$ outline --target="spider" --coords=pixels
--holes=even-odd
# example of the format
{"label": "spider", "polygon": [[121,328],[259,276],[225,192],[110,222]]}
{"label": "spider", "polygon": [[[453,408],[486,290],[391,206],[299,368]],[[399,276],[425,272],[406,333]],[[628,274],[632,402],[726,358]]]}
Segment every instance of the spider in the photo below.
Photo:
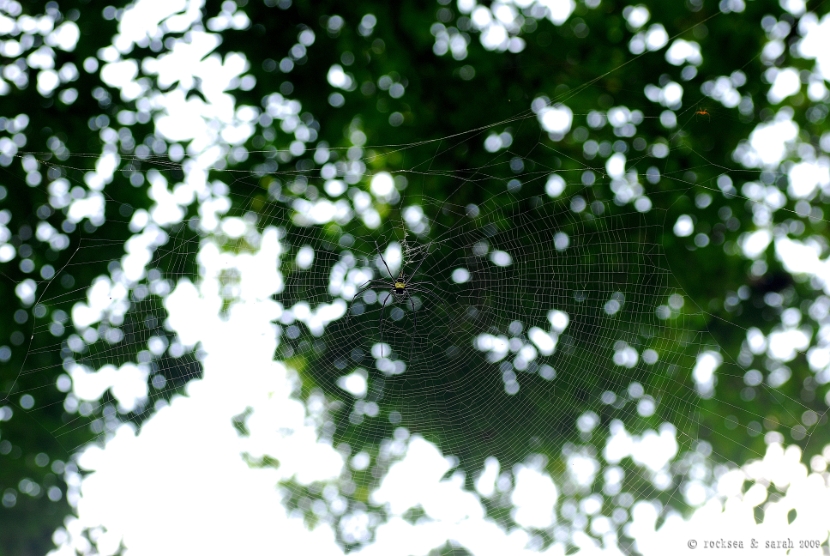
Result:
{"label": "spider", "polygon": [[[376,242],[376,249],[391,280],[379,279],[371,279],[359,287],[353,299],[352,304],[362,294],[374,286],[388,287],[390,293],[384,300],[381,306],[379,324],[381,347],[381,357],[383,357],[383,312],[388,301],[393,297],[395,302],[404,303],[409,300],[412,311],[414,327],[411,335],[413,347],[417,326],[417,319],[414,302],[410,292],[417,292],[425,294],[431,293],[419,287],[426,282],[410,283],[412,279],[417,273],[426,258],[426,255],[420,260],[411,274],[407,278],[402,267],[397,279],[391,272]],[[427,253],[429,248],[428,244]]]}
{"label": "spider", "polygon": [[706,116],[709,121],[711,121],[711,116],[707,109],[699,109],[694,113],[696,117],[701,116]]}

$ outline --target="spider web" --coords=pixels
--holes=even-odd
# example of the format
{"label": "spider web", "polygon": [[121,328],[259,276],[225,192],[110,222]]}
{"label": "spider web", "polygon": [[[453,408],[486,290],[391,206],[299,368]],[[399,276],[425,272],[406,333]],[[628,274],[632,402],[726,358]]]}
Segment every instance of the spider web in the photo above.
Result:
{"label": "spider web", "polygon": [[[354,183],[385,179],[393,185],[372,196],[355,185],[333,195],[331,182],[314,171],[269,171],[267,153],[251,153],[245,167],[173,167],[153,159],[120,152],[120,172],[144,175],[161,190],[191,180],[195,197],[211,206],[196,218],[194,204],[163,226],[125,205],[126,192],[105,188],[106,217],[131,223],[135,235],[125,246],[89,229],[67,265],[37,287],[30,335],[22,345],[28,355],[7,398],[36,420],[39,412],[55,409],[36,402],[46,388],[68,392],[63,407],[73,417],[51,434],[69,451],[78,447],[73,434],[88,427],[105,437],[125,419],[141,422],[200,373],[199,352],[166,323],[165,297],[180,280],[200,281],[197,253],[208,244],[235,252],[256,251],[270,233],[278,237],[280,255],[276,259],[279,347],[275,357],[297,372],[305,398],[315,390],[346,405],[320,433],[324,440],[365,445],[402,427],[441,440],[441,449],[476,468],[485,453],[516,461],[524,454],[576,450],[570,439],[576,421],[583,442],[618,419],[638,433],[668,424],[682,452],[701,450],[701,420],[724,419],[735,410],[701,402],[706,390],[691,377],[699,365],[716,367],[717,343],[702,324],[709,314],[688,302],[666,256],[673,213],[659,199],[692,188],[683,179],[653,171],[667,161],[642,154],[623,180],[614,181],[587,160],[576,170],[560,170],[554,161],[563,156],[544,138],[525,154],[502,148],[487,165],[458,171],[444,161],[450,145],[480,145],[506,128],[504,123],[425,143],[365,148],[347,163],[369,166],[378,153],[402,152],[410,162],[382,177],[365,172]],[[62,164],[28,153],[69,187],[80,187],[98,154],[72,155]],[[108,260],[110,272],[88,288],[73,284],[73,268]],[[392,283],[403,272],[412,300],[387,299],[393,286],[373,287],[354,297],[369,279]],[[232,304],[242,276],[230,270],[220,278],[224,311]],[[722,361],[718,374],[743,376],[745,369],[733,361]],[[431,178],[449,184],[444,197],[429,196]],[[740,422],[763,423],[764,413],[741,415]],[[723,188],[698,184],[693,187],[720,196]],[[655,470],[650,479],[665,488],[666,475]],[[349,386],[350,377],[366,385],[361,393]],[[574,114],[575,128],[594,113]],[[725,440],[744,450],[743,435]],[[538,114],[522,113],[516,122],[534,121]],[[627,471],[642,466],[626,460],[619,464]],[[498,434],[499,429],[515,432],[511,441]],[[691,122],[696,104],[682,113]],[[194,174],[210,175],[213,181],[193,179]]]}
{"label": "spider web", "polygon": [[[68,375],[85,390],[68,393],[64,408],[76,416],[51,434],[71,451],[73,431],[86,427],[105,435],[126,418],[140,422],[188,381],[200,375],[199,355],[166,325],[165,297],[180,279],[200,280],[194,257],[209,237],[229,249],[255,250],[269,231],[278,231],[282,255],[275,262],[283,283],[275,298],[285,309],[278,321],[279,346],[276,357],[299,370],[305,394],[319,387],[329,397],[348,401],[351,407],[342,414],[336,431],[323,431],[323,436],[358,440],[372,436],[366,429],[402,426],[430,433],[438,422],[446,437],[441,449],[461,456],[470,451],[470,438],[502,457],[515,457],[542,445],[556,447],[581,416],[586,440],[594,428],[618,418],[630,425],[639,419],[643,431],[665,421],[673,424],[681,450],[695,450],[701,438],[696,412],[702,399],[691,376],[698,355],[718,346],[699,324],[703,312],[689,309],[660,244],[667,225],[665,210],[642,211],[596,198],[579,178],[544,167],[542,158],[525,159],[536,163],[537,172],[517,175],[524,180],[519,191],[461,177],[447,199],[413,194],[416,178],[395,197],[397,212],[375,230],[338,232],[299,217],[297,201],[271,188],[269,195],[237,175],[225,197],[232,199],[225,226],[208,233],[192,221],[163,229],[150,224],[135,236],[153,252],[143,276],[132,271],[123,245],[93,236],[82,239],[68,265],[46,282],[35,306],[30,349],[10,397],[37,396],[43,388],[69,389]],[[391,297],[381,312],[389,287],[371,287],[355,300],[358,289],[370,279],[390,281],[381,253],[395,278],[403,267],[415,309]],[[109,258],[111,272],[88,288],[74,288],[67,279],[77,266],[100,262],[110,248],[122,253]],[[232,270],[221,278],[224,303],[231,303],[241,277]],[[492,445],[489,438],[501,427],[518,431],[512,445]],[[368,384],[365,394],[350,396],[343,380],[360,375]],[[76,184],[84,169],[47,163]],[[144,393],[115,388],[118,376],[136,386],[146,381],[151,387]],[[118,192],[108,191],[106,213],[119,211]],[[429,179],[431,173],[403,170],[395,175]],[[718,373],[745,372],[727,361]],[[91,313],[88,326],[71,326],[70,317],[81,320]],[[35,405],[30,415],[49,409]],[[743,417],[764,421],[761,413]],[[731,440],[744,448],[741,437]]]}

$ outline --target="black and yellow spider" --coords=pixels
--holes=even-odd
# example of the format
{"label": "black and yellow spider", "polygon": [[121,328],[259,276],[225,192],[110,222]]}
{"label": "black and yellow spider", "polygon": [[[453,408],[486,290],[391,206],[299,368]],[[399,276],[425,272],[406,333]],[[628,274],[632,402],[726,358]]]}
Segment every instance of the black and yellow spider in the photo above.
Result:
{"label": "black and yellow spider", "polygon": [[411,307],[413,319],[413,330],[411,335],[413,347],[417,328],[417,319],[415,306],[411,293],[416,292],[426,294],[431,293],[421,287],[425,282],[412,283],[411,281],[418,271],[426,258],[429,248],[428,244],[427,251],[418,263],[412,273],[407,277],[402,266],[401,271],[396,279],[391,272],[376,242],[377,252],[391,280],[379,279],[371,279],[359,287],[353,299],[352,304],[362,294],[373,287],[384,287],[389,288],[389,293],[382,303],[380,311],[379,326],[381,349],[381,357],[383,357],[383,312],[390,298],[399,303],[404,303],[409,300]]}

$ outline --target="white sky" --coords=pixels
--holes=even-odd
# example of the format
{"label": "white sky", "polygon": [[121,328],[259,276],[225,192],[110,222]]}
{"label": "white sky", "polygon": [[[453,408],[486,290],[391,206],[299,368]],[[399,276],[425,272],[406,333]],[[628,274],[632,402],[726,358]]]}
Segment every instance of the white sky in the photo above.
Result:
{"label": "white sky", "polygon": [[[203,379],[189,383],[186,397],[176,397],[148,421],[139,435],[126,424],[105,448],[88,448],[78,463],[92,473],[80,483],[72,481],[78,516],[55,534],[58,555],[90,550],[80,532],[91,528],[98,552],[110,555],[123,539],[129,555],[248,553],[340,554],[327,524],[310,531],[281,505],[276,482],[292,477],[302,483],[337,478],[345,465],[361,465],[360,458],[348,459],[330,446],[318,443],[304,406],[290,397],[294,387],[291,372],[272,358],[277,344],[273,323],[285,310],[270,299],[282,282],[274,267],[280,251],[275,229],[262,232],[259,253],[233,256],[208,248],[201,257],[206,270],[198,286],[183,280],[164,303],[184,344],[200,342],[206,353]],[[94,322],[105,297],[124,300],[126,285],[137,278],[163,223],[179,219],[180,207],[195,197],[207,199],[204,218],[230,235],[257,234],[238,218],[220,223],[221,196],[212,196],[203,171],[252,134],[255,111],[234,105],[228,84],[244,75],[247,62],[241,57],[210,54],[217,41],[209,32],[193,32],[189,41],[144,66],[167,85],[177,82],[189,88],[198,77],[207,103],[177,91],[149,96],[151,106],[162,113],[155,122],[158,132],[172,141],[189,142],[188,154],[193,161],[186,183],[173,185],[160,178],[151,179],[155,210],[135,224],[140,231],[122,262],[125,283],[100,282],[73,318]],[[830,450],[804,465],[797,447],[782,447],[780,438],[772,434],[765,457],[719,477],[716,493],[709,493],[704,478],[682,495],[698,504],[717,494],[687,521],[673,515],[655,532],[656,508],[646,501],[633,504],[630,530],[643,554],[679,553],[694,538],[702,548],[705,538],[742,540],[803,539],[827,540],[828,524],[819,508],[830,508],[826,468]],[[394,518],[378,527],[376,541],[360,553],[384,555],[424,554],[451,539],[477,555],[536,554],[525,529],[504,530],[484,516],[481,498],[497,493],[501,468],[490,459],[473,492],[465,491],[451,461],[432,444],[400,428],[392,449],[403,458],[394,464],[371,501],[388,506]],[[198,14],[199,2],[142,0],[122,19],[113,47],[103,54],[101,76],[131,99],[147,92],[136,78],[136,65],[119,57],[144,36],[162,36],[161,21],[170,30],[186,30]],[[561,519],[552,509],[562,495],[558,486],[531,461],[512,470],[516,486],[510,494],[516,521],[528,527],[547,527]],[[676,431],[668,425],[635,437],[617,425],[601,456],[610,466],[628,457],[659,476],[678,453]],[[471,17],[487,49],[517,52],[525,47],[515,25],[516,14],[533,2],[497,3],[490,9],[462,0],[458,7]],[[784,110],[772,122],[759,126],[736,155],[748,167],[773,167],[796,148],[797,128]],[[813,247],[763,229],[741,243],[748,259],[772,241],[788,269],[816,275],[830,295],[830,268]],[[93,400],[97,391],[122,380],[126,386],[114,392],[124,407],[145,394],[135,366],[93,375],[79,368],[73,372],[75,394]],[[791,170],[792,195],[800,198],[828,185],[827,156],[807,156]],[[609,518],[596,514],[596,504],[588,498],[581,504],[588,529],[607,539],[602,547],[582,533],[573,538],[583,554],[616,553]],[[643,29],[630,44],[631,52],[662,49],[669,40],[661,25],[645,26],[650,16],[644,7],[628,15],[632,30]],[[218,273],[231,267],[241,270],[239,300],[226,320],[219,320]],[[827,18],[803,23],[812,31],[801,52],[828,72]],[[556,138],[570,129],[574,115],[567,106],[534,105],[541,127]],[[797,318],[790,327],[760,342],[772,355],[785,359],[800,343]],[[698,44],[675,40],[665,52],[670,63],[700,65]],[[568,462],[575,482],[589,482],[600,468],[595,458],[574,453]],[[625,156],[609,160],[609,170],[631,201],[644,196],[625,172]],[[776,103],[794,93],[794,74],[786,69],[771,76],[770,100]],[[450,52],[457,60],[466,57],[466,41],[438,28],[435,53]],[[308,309],[303,320],[320,329],[343,314],[344,305]],[[767,499],[770,482],[788,493],[772,505],[763,524],[755,525],[752,510]],[[295,127],[300,104],[279,97],[267,110]],[[703,393],[721,361],[705,353],[694,372]],[[725,104],[736,102],[738,77],[712,85],[712,96]],[[210,30],[249,24],[228,2],[222,16],[208,24]],[[642,120],[642,113],[619,109],[607,119],[622,133]],[[328,221],[344,207],[330,201],[308,208],[306,218]],[[669,108],[681,102],[683,88],[675,82],[670,90],[656,90],[652,100]],[[93,190],[103,188],[117,161],[105,157],[88,183]],[[267,454],[280,460],[280,469],[251,469],[240,456],[244,452],[256,457]],[[572,1],[550,1],[549,19],[561,25],[574,9]],[[248,407],[255,409],[248,422],[250,437],[240,438],[230,420]],[[393,192],[391,176],[379,173],[370,188],[380,198]],[[100,212],[93,194],[75,208],[75,221]],[[334,65],[328,76],[333,86],[349,88],[351,77]],[[428,518],[414,526],[400,517],[412,507],[421,507]],[[489,136],[488,150],[507,148],[511,135]],[[365,520],[358,515],[348,525],[356,538],[365,533]],[[691,219],[674,227],[679,236],[693,234]],[[814,351],[811,361],[827,366],[830,353]],[[538,330],[540,350],[556,339]],[[364,221],[378,224],[367,200]],[[811,95],[826,94],[823,83],[811,84]],[[799,511],[795,522],[788,526],[786,516],[793,507]],[[555,544],[545,554],[564,554],[562,544]],[[331,507],[338,507],[337,493],[330,497]],[[760,197],[770,202],[772,192],[764,191]],[[798,12],[798,2],[787,3]]]}

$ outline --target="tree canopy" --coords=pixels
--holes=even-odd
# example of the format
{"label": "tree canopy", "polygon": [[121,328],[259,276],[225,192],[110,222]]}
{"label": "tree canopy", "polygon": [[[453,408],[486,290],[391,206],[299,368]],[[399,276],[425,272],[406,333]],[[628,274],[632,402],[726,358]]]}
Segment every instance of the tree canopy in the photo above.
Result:
{"label": "tree canopy", "polygon": [[[800,445],[809,458],[827,444],[828,352],[825,325],[830,305],[821,264],[828,250],[823,205],[830,194],[827,67],[819,36],[828,24],[823,3],[730,0],[626,3],[613,0],[407,3],[244,0],[97,5],[89,2],[7,3],[1,7],[0,154],[0,291],[6,311],[0,325],[0,554],[37,554],[52,547],[51,533],[73,509],[64,471],[76,469],[73,455],[127,420],[140,425],[201,372],[199,347],[179,337],[166,316],[165,297],[183,280],[199,280],[199,251],[212,239],[227,252],[255,252],[272,229],[279,242],[273,299],[279,304],[277,358],[297,374],[299,398],[315,409],[322,439],[375,462],[346,476],[349,508],[367,507],[388,466],[388,442],[400,427],[421,435],[455,458],[469,490],[490,457],[506,470],[533,457],[575,499],[603,489],[602,473],[583,485],[568,475],[568,455],[585,450],[597,458],[619,425],[635,435],[671,429],[678,453],[662,471],[626,456],[620,490],[686,512],[691,459],[706,454],[712,465],[744,463],[776,439]],[[321,486],[290,482],[286,504],[302,508],[314,523],[308,500],[321,498]],[[146,392],[128,404],[105,370],[136,373]],[[496,495],[483,501],[493,519],[511,524],[510,500]],[[231,310],[238,275],[223,276],[222,311]],[[79,394],[79,382],[94,374],[104,382],[96,396]],[[363,541],[340,534],[339,543],[353,549]],[[606,489],[605,511],[620,504]]]}

